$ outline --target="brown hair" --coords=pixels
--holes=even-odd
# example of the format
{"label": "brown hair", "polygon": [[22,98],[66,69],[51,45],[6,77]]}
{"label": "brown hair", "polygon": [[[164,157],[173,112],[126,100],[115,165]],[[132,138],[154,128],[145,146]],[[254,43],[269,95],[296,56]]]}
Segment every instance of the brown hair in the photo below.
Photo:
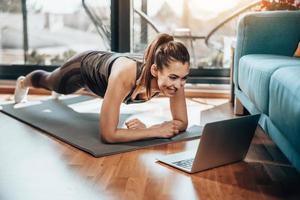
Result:
{"label": "brown hair", "polygon": [[167,34],[163,33],[164,34],[159,34],[149,45],[146,49],[145,51],[144,58],[144,67],[142,77],[143,83],[141,84],[145,85],[146,89],[146,94],[148,98],[151,96],[151,79],[154,78],[151,73],[151,68],[152,64],[156,64],[158,69],[161,70],[165,67],[168,67],[170,62],[173,61],[178,61],[184,64],[186,63],[190,64],[190,57],[188,51],[185,46],[181,43],[177,41],[176,40],[175,42],[173,37]]}

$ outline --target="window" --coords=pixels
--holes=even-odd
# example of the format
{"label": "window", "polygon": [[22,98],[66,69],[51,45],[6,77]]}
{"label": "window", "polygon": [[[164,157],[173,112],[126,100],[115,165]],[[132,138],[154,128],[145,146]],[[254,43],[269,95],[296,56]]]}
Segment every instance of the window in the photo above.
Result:
{"label": "window", "polygon": [[[85,8],[82,4],[82,0],[53,0],[49,1],[39,0],[27,0],[27,15],[28,51],[26,57],[26,63],[24,58],[23,43],[23,37],[27,35],[23,32],[22,7],[21,0],[4,0],[4,4],[1,3],[0,24],[1,31],[0,36],[1,45],[0,64],[26,64],[49,65],[57,65],[61,64],[76,53],[82,52],[86,50],[96,49],[101,50],[110,50],[110,41],[102,35],[93,23]],[[110,1],[100,0],[85,0],[86,7],[92,14],[97,13],[96,20],[102,19],[102,30],[109,29],[110,19]]]}
{"label": "window", "polygon": [[142,52],[145,48],[148,42],[152,40],[155,35],[159,32],[165,32],[171,34],[177,39],[182,41],[188,47],[191,57],[191,68],[229,68],[228,57],[230,55],[228,52],[228,46],[235,35],[236,28],[238,17],[236,17],[225,24],[206,41],[205,40],[207,36],[216,26],[233,13],[244,6],[256,1],[252,0],[209,0],[211,1],[203,0],[133,0],[133,28],[134,26],[132,37],[133,41],[132,48],[134,52]]}
{"label": "window", "polygon": [[0,63],[4,63],[11,64],[9,63],[19,64],[24,64],[23,42],[23,38],[22,13],[22,5],[20,0],[2,0],[0,6],[0,44],[1,42],[0,49],[1,47],[0,54]]}

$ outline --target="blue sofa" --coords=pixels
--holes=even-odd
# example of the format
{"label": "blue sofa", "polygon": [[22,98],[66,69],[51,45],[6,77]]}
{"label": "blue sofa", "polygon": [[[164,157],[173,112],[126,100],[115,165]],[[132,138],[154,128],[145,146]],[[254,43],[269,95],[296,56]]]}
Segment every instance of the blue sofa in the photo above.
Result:
{"label": "blue sofa", "polygon": [[235,86],[234,90],[235,94],[236,102],[244,107],[252,114],[262,113],[259,123],[266,133],[268,133],[272,139],[300,173],[300,58],[292,57],[300,39],[300,11],[271,11],[269,12],[260,12],[250,13],[242,17],[239,22],[238,27],[237,40],[234,59],[234,75],[233,79]]}

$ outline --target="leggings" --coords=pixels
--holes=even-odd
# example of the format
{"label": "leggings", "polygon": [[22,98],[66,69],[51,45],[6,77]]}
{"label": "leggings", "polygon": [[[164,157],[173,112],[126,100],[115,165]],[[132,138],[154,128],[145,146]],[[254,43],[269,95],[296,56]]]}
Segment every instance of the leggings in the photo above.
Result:
{"label": "leggings", "polygon": [[26,79],[30,81],[32,86],[36,88],[42,88],[62,94],[70,94],[75,92],[85,86],[84,82],[81,76],[81,70],[80,72],[81,63],[82,59],[89,53],[85,52],[74,56],[71,58],[64,64],[60,67],[56,69],[52,72],[47,72],[43,70],[36,70],[27,75]]}

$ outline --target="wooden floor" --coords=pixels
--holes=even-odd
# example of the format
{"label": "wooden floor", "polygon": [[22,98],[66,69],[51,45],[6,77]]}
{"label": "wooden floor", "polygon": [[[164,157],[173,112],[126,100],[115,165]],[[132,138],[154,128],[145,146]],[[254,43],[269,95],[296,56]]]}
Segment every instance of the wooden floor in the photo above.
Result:
{"label": "wooden floor", "polygon": [[[300,199],[300,176],[270,139],[258,128],[245,161],[190,175],[156,162],[158,156],[196,148],[199,140],[164,145],[101,158],[95,158],[42,132],[5,115],[0,112],[0,200],[19,200],[70,199],[74,200],[105,199],[160,199],[164,200],[173,199],[182,199],[186,200],[199,199]],[[233,117],[231,104],[227,103],[201,113],[202,124],[212,121]],[[201,103],[209,104],[215,100],[201,99],[193,99]],[[6,99],[10,95],[1,95],[0,100]]]}

